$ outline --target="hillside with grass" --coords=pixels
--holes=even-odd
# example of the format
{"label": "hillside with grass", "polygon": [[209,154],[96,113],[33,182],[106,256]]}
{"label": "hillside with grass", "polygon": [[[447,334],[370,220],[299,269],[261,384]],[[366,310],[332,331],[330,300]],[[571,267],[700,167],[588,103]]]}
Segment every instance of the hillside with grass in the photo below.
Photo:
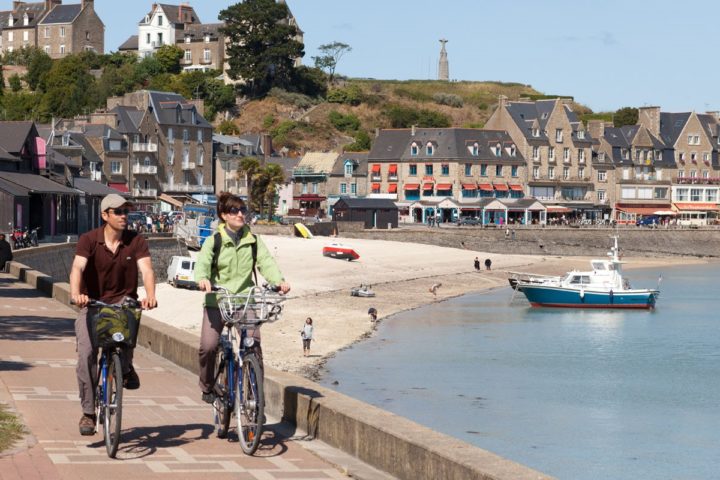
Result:
{"label": "hillside with grass", "polygon": [[[291,154],[300,154],[306,151],[325,151],[343,149],[351,151],[361,151],[369,149],[376,128],[407,128],[413,125],[421,127],[449,127],[482,128],[497,106],[499,97],[504,94],[509,100],[557,98],[557,95],[545,95],[529,86],[518,83],[486,82],[401,81],[364,79],[346,79],[335,82],[322,100],[274,88],[265,99],[249,101],[240,106],[233,121],[239,133],[253,133],[268,132],[272,135],[275,149]],[[598,115],[581,105],[573,103],[573,109],[581,116]]]}

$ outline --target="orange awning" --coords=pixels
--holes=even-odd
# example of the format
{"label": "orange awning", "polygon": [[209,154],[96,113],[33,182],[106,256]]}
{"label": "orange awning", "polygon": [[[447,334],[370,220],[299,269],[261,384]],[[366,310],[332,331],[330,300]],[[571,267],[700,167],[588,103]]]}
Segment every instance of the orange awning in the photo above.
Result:
{"label": "orange awning", "polygon": [[373,164],[371,170],[372,173],[380,173],[381,166],[379,165],[381,164]]}
{"label": "orange awning", "polygon": [[522,185],[515,184],[511,184],[510,186],[509,184],[510,190],[515,191],[523,191],[523,189]]}
{"label": "orange awning", "polygon": [[494,189],[498,191],[508,191],[508,187],[507,184],[502,183],[500,184],[496,183],[494,184],[493,185]]}
{"label": "orange awning", "polygon": [[687,211],[715,211],[719,210],[718,205],[713,203],[701,203],[703,202],[695,203],[687,203],[683,202],[681,203],[674,203],[674,207],[678,210]]}
{"label": "orange awning", "polygon": [[389,169],[389,174],[396,174],[397,172],[397,164],[390,164]]}
{"label": "orange awning", "polygon": [[433,184],[431,183],[427,183],[423,184],[423,190],[433,190]]}
{"label": "orange awning", "polygon": [[379,190],[381,185],[378,183],[372,183],[371,186],[372,190]]}
{"label": "orange awning", "polygon": [[493,188],[491,184],[479,184],[479,189],[483,191],[493,191]]}
{"label": "orange awning", "polygon": [[552,205],[546,207],[548,213],[568,213],[572,211],[572,209],[566,207],[560,206],[552,206]]}
{"label": "orange awning", "polygon": [[462,188],[465,190],[475,190],[477,189],[477,185],[475,184],[462,184]]}
{"label": "orange awning", "polygon": [[437,184],[436,189],[437,190],[451,190],[452,188],[452,184],[446,183],[444,184]]}
{"label": "orange awning", "polygon": [[419,190],[420,186],[419,184],[405,184],[404,186],[404,190]]}
{"label": "orange awning", "polygon": [[388,187],[388,193],[397,193],[397,184],[390,184]]}
{"label": "orange awning", "polygon": [[662,210],[667,208],[666,206],[646,207],[621,206],[620,206],[615,209],[622,212],[638,214],[643,215],[653,215],[655,211]]}

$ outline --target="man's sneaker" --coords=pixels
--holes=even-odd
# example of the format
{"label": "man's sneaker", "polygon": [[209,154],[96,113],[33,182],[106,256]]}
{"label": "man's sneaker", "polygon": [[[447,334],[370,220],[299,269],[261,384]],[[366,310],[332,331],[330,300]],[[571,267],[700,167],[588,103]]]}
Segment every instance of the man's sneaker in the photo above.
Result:
{"label": "man's sneaker", "polygon": [[212,392],[203,392],[202,395],[202,400],[208,404],[212,404],[217,396]]}
{"label": "man's sneaker", "polygon": [[124,377],[124,381],[123,384],[125,389],[130,390],[134,390],[140,388],[140,381],[138,376],[136,372],[133,367]]}
{"label": "man's sneaker", "polygon": [[95,415],[91,415],[83,414],[79,422],[79,430],[81,435],[86,436],[90,436],[95,434],[96,419]]}

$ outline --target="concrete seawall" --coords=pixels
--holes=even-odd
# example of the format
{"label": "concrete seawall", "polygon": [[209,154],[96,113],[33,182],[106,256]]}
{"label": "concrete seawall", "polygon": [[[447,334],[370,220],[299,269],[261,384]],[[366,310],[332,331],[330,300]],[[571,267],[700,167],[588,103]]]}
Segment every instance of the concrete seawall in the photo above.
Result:
{"label": "concrete seawall", "polygon": [[[320,440],[398,478],[405,479],[456,479],[460,480],[481,479],[546,479],[551,477],[451,437],[434,431],[398,416],[325,388],[303,377],[267,368],[265,385],[266,405],[269,413],[293,424],[311,438]],[[63,244],[20,251],[10,266],[10,273],[63,303],[69,304],[69,286],[65,272],[69,267],[75,244]],[[142,346],[193,372],[197,371],[198,337],[144,316],[138,341]],[[168,239],[150,240],[157,273],[162,272],[157,264],[161,258],[177,254],[177,242]],[[46,268],[52,275],[42,273]]]}
{"label": "concrete seawall", "polygon": [[[461,248],[492,253],[571,256],[605,256],[611,244],[610,235],[619,234],[621,251],[628,256],[671,256],[720,257],[720,229],[715,228],[699,229],[654,229],[639,227],[626,227],[617,229],[603,228],[521,227],[515,228],[515,241],[505,237],[505,228],[458,227],[450,224],[437,228],[415,226],[389,230],[365,230],[351,222],[337,222],[338,235],[342,237],[372,239],[425,244],[456,248]],[[292,235],[292,226],[271,226],[257,225],[252,228],[257,234]]]}

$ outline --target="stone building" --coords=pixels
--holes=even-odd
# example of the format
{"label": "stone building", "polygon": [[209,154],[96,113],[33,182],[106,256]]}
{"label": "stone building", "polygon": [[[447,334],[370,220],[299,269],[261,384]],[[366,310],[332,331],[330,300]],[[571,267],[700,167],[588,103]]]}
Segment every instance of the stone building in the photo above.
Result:
{"label": "stone building", "polygon": [[[484,210],[480,204],[485,198],[518,199],[525,197],[523,181],[526,176],[526,162],[515,142],[506,131],[456,128],[410,128],[412,129],[379,130],[368,157],[368,197],[393,198],[399,206],[401,215],[415,222],[426,222],[429,217],[437,218],[444,222],[454,221],[464,216],[484,216],[483,223],[507,221],[508,212],[492,212]],[[516,221],[521,221],[520,215],[515,215]]]}
{"label": "stone building", "polygon": [[14,0],[12,10],[0,12],[0,52],[7,52],[26,47],[36,47],[42,49],[53,58],[62,58],[67,55],[87,51],[94,51],[100,54],[104,53],[104,25],[95,11],[93,0],[82,0],[80,4],[62,4],[62,0],[48,0],[33,3]]}
{"label": "stone building", "polygon": [[600,219],[607,208],[604,202],[598,199],[593,177],[592,152],[593,139],[565,99],[508,102],[505,97],[501,97],[499,105],[486,124],[486,128],[507,131],[526,160],[526,174],[527,194],[546,203],[549,215],[555,214],[576,218]]}

